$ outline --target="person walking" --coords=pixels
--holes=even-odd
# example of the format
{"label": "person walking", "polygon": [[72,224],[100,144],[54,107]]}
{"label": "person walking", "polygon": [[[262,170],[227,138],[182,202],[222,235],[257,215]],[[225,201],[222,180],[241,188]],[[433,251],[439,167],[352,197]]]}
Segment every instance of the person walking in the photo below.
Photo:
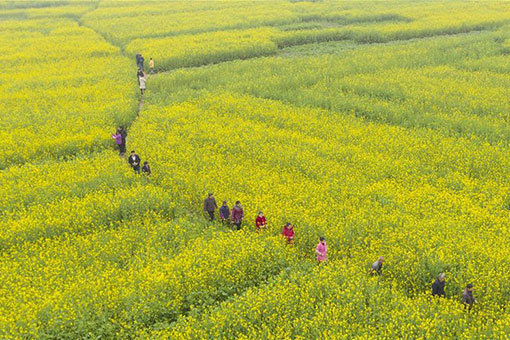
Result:
{"label": "person walking", "polygon": [[468,284],[462,294],[462,300],[465,310],[467,307],[468,311],[471,311],[474,303],[476,303],[476,300],[473,295],[473,284],[469,283],[471,284]]}
{"label": "person walking", "polygon": [[373,276],[375,275],[380,276],[382,273],[382,269],[384,261],[384,260],[383,256],[380,256],[377,261],[375,261],[372,265],[369,273]]}
{"label": "person walking", "polygon": [[327,259],[327,245],[324,237],[320,237],[320,241],[317,246],[316,249],[317,261],[319,264],[324,263]]}
{"label": "person walking", "polygon": [[440,273],[438,277],[432,285],[432,296],[446,297],[445,290],[445,274],[441,273]]}
{"label": "person walking", "polygon": [[126,152],[126,147],[127,131],[121,125],[118,130],[122,137],[122,145],[121,143],[122,149],[122,154],[123,156]]}
{"label": "person walking", "polygon": [[140,164],[141,160],[139,156],[136,154],[134,150],[132,151],[131,151],[128,161],[131,166],[135,172],[135,173],[140,174]]}
{"label": "person walking", "polygon": [[150,74],[153,74],[154,72],[154,61],[152,57],[151,57],[149,61],[149,70]]}
{"label": "person walking", "polygon": [[119,155],[123,155],[125,152],[125,150],[123,150],[123,140],[122,136],[120,132],[120,129],[118,129],[116,133],[112,135],[112,138],[115,139],[115,142],[119,149]]}
{"label": "person walking", "polygon": [[139,85],[141,93],[141,95],[143,95],[146,88],[146,81],[145,77],[140,77],[139,80]]}
{"label": "person walking", "polygon": [[230,217],[230,209],[227,204],[227,201],[223,201],[223,203],[219,210],[220,214],[220,218],[223,224],[227,223]]}
{"label": "person walking", "polygon": [[136,60],[136,64],[139,69],[140,67],[140,60],[141,54],[136,54],[135,56]]}
{"label": "person walking", "polygon": [[294,242],[294,237],[295,235],[293,226],[291,223],[287,222],[283,228],[281,233],[284,238],[285,236],[287,243],[289,243],[290,244]]}
{"label": "person walking", "polygon": [[267,223],[266,224],[266,219],[262,212],[259,212],[255,222],[256,224],[256,231],[259,232],[266,229]]}
{"label": "person walking", "polygon": [[143,164],[142,169],[142,173],[145,175],[150,176],[152,174],[151,171],[150,167],[147,160]]}
{"label": "person walking", "polygon": [[207,198],[204,201],[204,206],[203,210],[207,212],[209,214],[210,220],[211,221],[215,220],[214,219],[214,213],[217,206],[213,193],[209,193]]}
{"label": "person walking", "polygon": [[141,54],[136,54],[136,62],[137,66],[139,69],[143,69],[144,58],[143,57]]}
{"label": "person walking", "polygon": [[237,230],[240,230],[244,216],[244,212],[242,207],[240,201],[236,201],[236,202],[235,206],[232,209],[232,221],[234,225],[235,225]]}
{"label": "person walking", "polygon": [[140,67],[137,71],[137,76],[138,82],[140,82],[140,78],[143,77],[145,77],[145,74],[141,68]]}

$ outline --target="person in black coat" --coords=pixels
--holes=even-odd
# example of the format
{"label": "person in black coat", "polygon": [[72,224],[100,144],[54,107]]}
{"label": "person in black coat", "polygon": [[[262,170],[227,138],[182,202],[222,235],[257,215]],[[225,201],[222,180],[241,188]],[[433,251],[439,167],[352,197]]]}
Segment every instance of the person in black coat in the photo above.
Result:
{"label": "person in black coat", "polygon": [[131,166],[136,173],[140,174],[140,164],[141,160],[139,156],[136,154],[134,150],[132,150],[130,155],[128,159],[128,161]]}
{"label": "person in black coat", "polygon": [[137,66],[139,69],[143,69],[143,65],[144,59],[142,55],[140,54],[136,54],[136,62]]}
{"label": "person in black coat", "polygon": [[126,144],[127,132],[124,127],[119,127],[118,132],[121,136],[122,138],[122,142],[120,146],[121,151],[121,155],[124,155],[126,151]]}
{"label": "person in black coat", "polygon": [[446,297],[445,290],[445,274],[441,273],[433,284],[432,287],[432,294],[433,296]]}
{"label": "person in black coat", "polygon": [[213,193],[209,193],[207,198],[206,198],[204,202],[204,206],[203,210],[207,212],[209,214],[210,220],[211,221],[215,220],[214,219],[214,214],[216,207],[217,209],[217,204],[214,197]]}

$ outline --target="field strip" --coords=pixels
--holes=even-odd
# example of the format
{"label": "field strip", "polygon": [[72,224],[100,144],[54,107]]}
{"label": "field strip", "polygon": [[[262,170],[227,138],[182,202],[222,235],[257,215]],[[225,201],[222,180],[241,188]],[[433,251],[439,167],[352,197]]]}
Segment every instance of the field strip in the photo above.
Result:
{"label": "field strip", "polygon": [[169,73],[180,70],[194,69],[198,69],[209,66],[220,65],[224,63],[230,63],[238,61],[247,61],[255,59],[267,58],[274,56],[278,57],[282,51],[290,48],[302,46],[309,46],[311,47],[317,44],[332,42],[347,41],[359,44],[354,48],[364,48],[370,46],[380,46],[391,45],[397,43],[402,43],[422,41],[439,37],[453,37],[467,35],[475,33],[488,32],[492,30],[478,30],[474,29],[469,31],[437,34],[421,37],[412,37],[404,39],[397,39],[381,42],[358,42],[354,39],[350,39],[340,36],[336,38],[329,38],[324,40],[318,39],[315,41],[309,41],[305,40],[295,44],[281,45],[277,44],[278,48],[277,51],[271,53],[244,57],[242,58],[231,58],[195,65],[173,67],[165,67],[157,66],[154,71],[154,75]]}
{"label": "field strip", "polygon": [[[263,238],[253,234],[215,231],[215,226],[207,227],[204,232],[203,222],[195,224],[194,232],[181,221],[171,222],[171,225],[156,223],[157,229],[152,228],[153,221],[148,215],[146,222],[127,222],[127,226],[112,232],[99,232],[85,236],[71,236],[57,240],[48,240],[35,244],[25,245],[10,255],[15,261],[8,257],[0,260],[4,275],[14,271],[17,275],[5,277],[4,288],[31,277],[22,293],[3,295],[2,303],[20,305],[3,318],[14,320],[20,334],[30,334],[36,328],[42,328],[49,333],[61,331],[60,322],[67,322],[68,317],[77,313],[80,321],[91,323],[104,321],[96,315],[109,315],[108,320],[119,331],[133,322],[146,327],[162,321],[171,322],[191,311],[203,310],[245,290],[264,283],[287,268],[296,259],[291,254],[287,254],[278,237]],[[70,302],[86,292],[93,292],[96,297],[85,303],[92,312],[81,314],[79,307]],[[52,262],[52,271],[34,275],[34,269]],[[68,277],[74,282],[70,287],[61,277]],[[31,255],[34,251],[41,254],[35,258]],[[52,319],[46,321],[42,313]],[[167,246],[177,248],[167,250]],[[72,323],[66,327],[74,328]],[[28,290],[32,294],[24,295]]]}

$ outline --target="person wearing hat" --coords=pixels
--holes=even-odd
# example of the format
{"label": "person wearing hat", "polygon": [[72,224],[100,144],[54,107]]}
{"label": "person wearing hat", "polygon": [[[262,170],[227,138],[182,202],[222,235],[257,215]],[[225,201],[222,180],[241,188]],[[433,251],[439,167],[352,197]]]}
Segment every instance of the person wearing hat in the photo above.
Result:
{"label": "person wearing hat", "polygon": [[445,290],[445,274],[441,273],[440,273],[438,277],[435,281],[432,286],[432,294],[433,296],[446,297]]}
{"label": "person wearing hat", "polygon": [[217,206],[213,193],[209,193],[207,198],[206,198],[204,202],[204,206],[203,210],[207,212],[209,214],[210,220],[211,221],[215,220],[214,219],[214,213]]}
{"label": "person wearing hat", "polygon": [[235,205],[232,209],[232,221],[234,225],[235,225],[237,230],[239,230],[241,229],[241,225],[244,217],[244,212],[242,207],[240,201],[237,201]]}
{"label": "person wearing hat", "polygon": [[473,284],[469,283],[471,284],[468,284],[462,294],[462,300],[465,309],[468,308],[468,311],[471,311],[473,305],[476,301],[476,300],[473,295]]}
{"label": "person wearing hat", "polygon": [[259,232],[262,230],[265,230],[267,225],[265,216],[264,216],[262,212],[259,212],[255,222],[256,222],[256,231]]}
{"label": "person wearing hat", "polygon": [[224,224],[228,222],[230,215],[230,210],[227,204],[227,201],[225,200],[219,210],[220,214],[220,218],[222,222]]}

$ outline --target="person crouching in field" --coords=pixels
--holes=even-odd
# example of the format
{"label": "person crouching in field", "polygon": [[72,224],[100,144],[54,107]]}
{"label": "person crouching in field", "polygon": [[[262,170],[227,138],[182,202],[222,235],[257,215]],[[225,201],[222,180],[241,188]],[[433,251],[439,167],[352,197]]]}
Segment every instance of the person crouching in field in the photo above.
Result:
{"label": "person crouching in field", "polygon": [[131,166],[135,172],[135,173],[140,174],[140,164],[141,160],[139,156],[136,154],[134,150],[132,151],[131,151],[128,161]]}
{"label": "person crouching in field", "polygon": [[234,225],[235,225],[237,230],[240,230],[244,216],[244,212],[242,207],[240,201],[237,201],[235,205],[232,209],[232,221]]}
{"label": "person crouching in field", "polygon": [[256,231],[259,232],[266,229],[267,223],[266,224],[266,219],[262,212],[259,212],[255,222],[256,222]]}
{"label": "person crouching in field", "polygon": [[148,161],[145,161],[142,168],[142,173],[145,175],[150,176],[152,174],[151,171]]}
{"label": "person crouching in field", "polygon": [[319,264],[324,263],[327,259],[327,247],[326,242],[324,237],[320,237],[320,241],[316,247],[317,261]]}
{"label": "person crouching in field", "polygon": [[292,244],[294,241],[294,235],[295,237],[293,226],[292,224],[287,222],[283,228],[281,233],[284,238],[285,236],[287,243]]}
{"label": "person crouching in field", "polygon": [[220,214],[220,218],[223,224],[224,224],[228,223],[230,216],[230,209],[227,204],[227,201],[223,201],[223,203],[219,210]]}
{"label": "person crouching in field", "polygon": [[375,275],[380,276],[382,273],[382,269],[384,261],[384,260],[383,256],[380,256],[377,261],[372,264],[369,274],[373,276]]}
{"label": "person crouching in field", "polygon": [[209,193],[207,198],[204,201],[204,206],[203,210],[207,212],[209,214],[210,220],[211,221],[215,220],[214,219],[214,213],[217,206],[213,193]]}
{"label": "person crouching in field", "polygon": [[471,311],[474,303],[476,302],[476,300],[473,295],[473,284],[468,284],[462,294],[462,300],[465,310],[467,307],[468,311]]}

